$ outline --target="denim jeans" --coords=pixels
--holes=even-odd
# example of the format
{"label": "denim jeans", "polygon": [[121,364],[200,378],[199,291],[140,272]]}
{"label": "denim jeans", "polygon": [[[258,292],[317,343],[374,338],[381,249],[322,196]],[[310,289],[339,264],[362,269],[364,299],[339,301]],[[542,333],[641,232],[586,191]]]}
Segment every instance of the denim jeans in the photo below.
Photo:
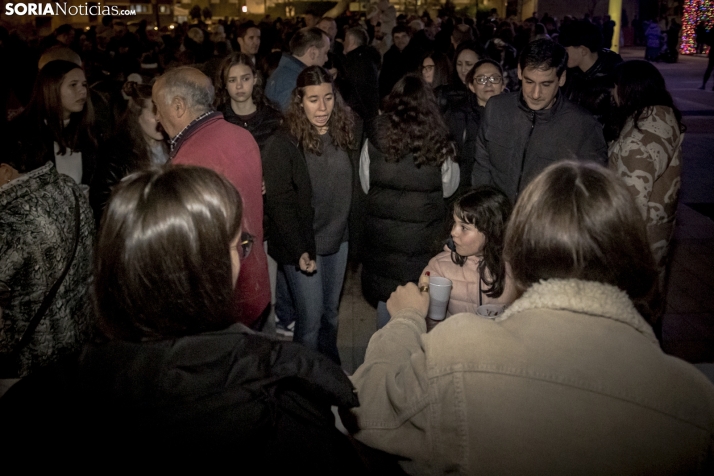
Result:
{"label": "denim jeans", "polygon": [[316,261],[317,271],[309,276],[293,266],[284,266],[285,275],[293,297],[298,316],[293,341],[301,343],[307,347],[318,351],[326,355],[339,364],[340,360],[337,347],[338,313],[341,292],[345,274],[348,255],[348,243],[344,242],[337,253],[322,256],[318,255]]}

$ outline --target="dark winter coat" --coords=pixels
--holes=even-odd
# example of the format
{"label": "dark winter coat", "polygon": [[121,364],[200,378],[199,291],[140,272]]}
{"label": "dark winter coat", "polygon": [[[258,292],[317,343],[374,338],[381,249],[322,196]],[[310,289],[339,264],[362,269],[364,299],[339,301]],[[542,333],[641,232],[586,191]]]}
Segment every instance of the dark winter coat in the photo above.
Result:
{"label": "dark winter coat", "polygon": [[262,151],[267,141],[275,132],[279,128],[282,121],[282,114],[275,108],[261,104],[257,109],[254,115],[246,121],[240,118],[232,109],[228,101],[225,106],[220,109],[223,114],[226,121],[248,130],[254,138],[258,145],[260,150]]}
{"label": "dark winter coat", "polygon": [[607,148],[601,126],[588,111],[570,102],[559,92],[555,102],[550,109],[532,111],[523,100],[520,92],[496,95],[489,99],[483,113],[476,143],[476,153],[472,176],[472,186],[488,184],[498,187],[515,203],[517,196],[540,172],[553,163],[563,160],[594,161],[604,166],[607,162]]}
{"label": "dark winter coat", "polygon": [[378,75],[381,59],[377,50],[370,46],[362,45],[346,54],[343,61],[343,66],[345,74],[340,91],[345,101],[365,122],[377,116],[379,107],[379,84]]}
{"label": "dark winter coat", "polygon": [[78,458],[64,458],[77,468],[93,461],[112,461],[112,465],[159,464],[173,466],[201,460],[208,466],[229,464],[243,474],[276,474],[296,470],[301,474],[356,474],[361,468],[346,438],[336,430],[330,405],[348,408],[358,405],[357,397],[343,371],[328,359],[297,344],[270,340],[238,324],[221,331],[155,341],[135,342],[114,341],[88,346],[78,359],[18,382],[0,401],[0,417],[4,425],[0,443],[5,451],[20,459],[25,453],[74,455]]}
{"label": "dark winter coat", "polygon": [[611,92],[614,85],[614,68],[623,61],[620,55],[610,50],[604,49],[598,52],[598,59],[588,71],[584,72],[578,68],[572,68],[567,71],[567,80],[563,90],[564,95],[572,102],[583,107],[596,117],[601,124],[605,124],[610,116],[611,108]]}
{"label": "dark winter coat", "polygon": [[445,121],[450,130],[452,138],[457,146],[459,157],[458,161],[460,169],[460,190],[454,195],[457,196],[466,189],[470,188],[472,171],[476,153],[476,141],[482,113],[483,113],[484,107],[478,105],[478,100],[474,93],[468,92],[466,96],[462,102],[449,108],[444,115]]}
{"label": "dark winter coat", "polygon": [[386,127],[385,123],[389,119],[380,115],[368,128],[370,166],[369,171],[369,189],[366,206],[364,229],[365,248],[363,260],[362,287],[365,298],[374,305],[378,301],[386,301],[397,286],[416,281],[432,256],[438,253],[447,234],[444,226],[447,210],[444,199],[440,167],[427,165],[415,166],[413,155],[406,155],[397,162],[387,162],[385,154],[380,147],[381,141],[378,132]]}

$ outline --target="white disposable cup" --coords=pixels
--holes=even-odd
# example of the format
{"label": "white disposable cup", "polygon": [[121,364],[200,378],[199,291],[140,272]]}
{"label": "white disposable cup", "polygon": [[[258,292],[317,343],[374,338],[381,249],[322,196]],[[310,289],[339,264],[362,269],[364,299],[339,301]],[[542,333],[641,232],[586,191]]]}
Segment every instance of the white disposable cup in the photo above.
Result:
{"label": "white disposable cup", "polygon": [[487,318],[494,319],[504,312],[506,306],[498,304],[483,304],[485,305],[478,306],[476,310],[476,314]]}
{"label": "white disposable cup", "polygon": [[439,277],[429,277],[429,292],[430,300],[428,317],[434,320],[440,321],[445,319],[452,287],[452,281],[447,278]]}

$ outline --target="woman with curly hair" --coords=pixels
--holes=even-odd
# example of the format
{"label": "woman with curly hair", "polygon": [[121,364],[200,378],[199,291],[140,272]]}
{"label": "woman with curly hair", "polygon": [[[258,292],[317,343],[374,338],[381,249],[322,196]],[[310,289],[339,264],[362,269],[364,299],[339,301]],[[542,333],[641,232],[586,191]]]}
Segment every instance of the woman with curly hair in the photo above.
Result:
{"label": "woman with curly hair", "polygon": [[261,79],[250,57],[243,53],[234,53],[224,59],[215,78],[216,97],[215,102],[216,108],[222,113],[227,121],[244,128],[250,132],[262,151],[268,139],[281,124],[282,115],[270,101],[264,95]]}
{"label": "woman with curly hair", "polygon": [[448,236],[445,226],[447,207],[444,199],[450,197],[459,186],[459,166],[454,161],[455,149],[430,87],[419,75],[407,75],[397,83],[385,101],[383,114],[375,119],[368,127],[368,139],[363,147],[360,159],[360,180],[363,191],[367,194],[366,219],[364,230],[366,238],[362,277],[363,294],[371,304],[378,307],[378,327],[384,326],[389,318],[385,304],[390,294],[398,286],[417,280],[430,258],[440,250],[442,241]]}
{"label": "woman with curly hair", "polygon": [[294,340],[325,354],[336,362],[340,361],[337,349],[337,324],[339,300],[345,273],[348,253],[348,219],[351,203],[352,167],[348,154],[354,143],[352,116],[334,86],[332,76],[321,67],[311,66],[302,71],[297,79],[297,87],[293,90],[284,125],[267,143],[262,155],[266,195],[265,211],[268,231],[268,252],[283,268],[297,311]]}

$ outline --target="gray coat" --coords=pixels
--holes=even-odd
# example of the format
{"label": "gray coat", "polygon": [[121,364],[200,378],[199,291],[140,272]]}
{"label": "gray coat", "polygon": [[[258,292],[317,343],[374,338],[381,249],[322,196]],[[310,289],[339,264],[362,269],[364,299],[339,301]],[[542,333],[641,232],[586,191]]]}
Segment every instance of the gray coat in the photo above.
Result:
{"label": "gray coat", "polygon": [[499,187],[513,202],[528,183],[550,164],[563,160],[595,161],[605,166],[607,162],[607,147],[600,124],[584,109],[570,102],[560,93],[551,109],[532,111],[522,99],[520,92],[497,95],[489,99],[483,112],[476,142],[476,153],[472,176],[472,186],[488,184]]}
{"label": "gray coat", "polygon": [[67,176],[59,174],[51,162],[0,187],[0,287],[9,291],[8,301],[0,303],[0,354],[12,352],[50,289],[61,274],[72,250],[75,225],[74,216],[75,204],[73,190],[80,195],[80,235],[75,257],[70,268],[51,305],[33,334],[33,338],[21,353],[19,376],[25,376],[38,368],[54,362],[60,355],[78,351],[88,339],[93,325],[89,293],[94,235],[94,221],[89,204],[73,180]]}

